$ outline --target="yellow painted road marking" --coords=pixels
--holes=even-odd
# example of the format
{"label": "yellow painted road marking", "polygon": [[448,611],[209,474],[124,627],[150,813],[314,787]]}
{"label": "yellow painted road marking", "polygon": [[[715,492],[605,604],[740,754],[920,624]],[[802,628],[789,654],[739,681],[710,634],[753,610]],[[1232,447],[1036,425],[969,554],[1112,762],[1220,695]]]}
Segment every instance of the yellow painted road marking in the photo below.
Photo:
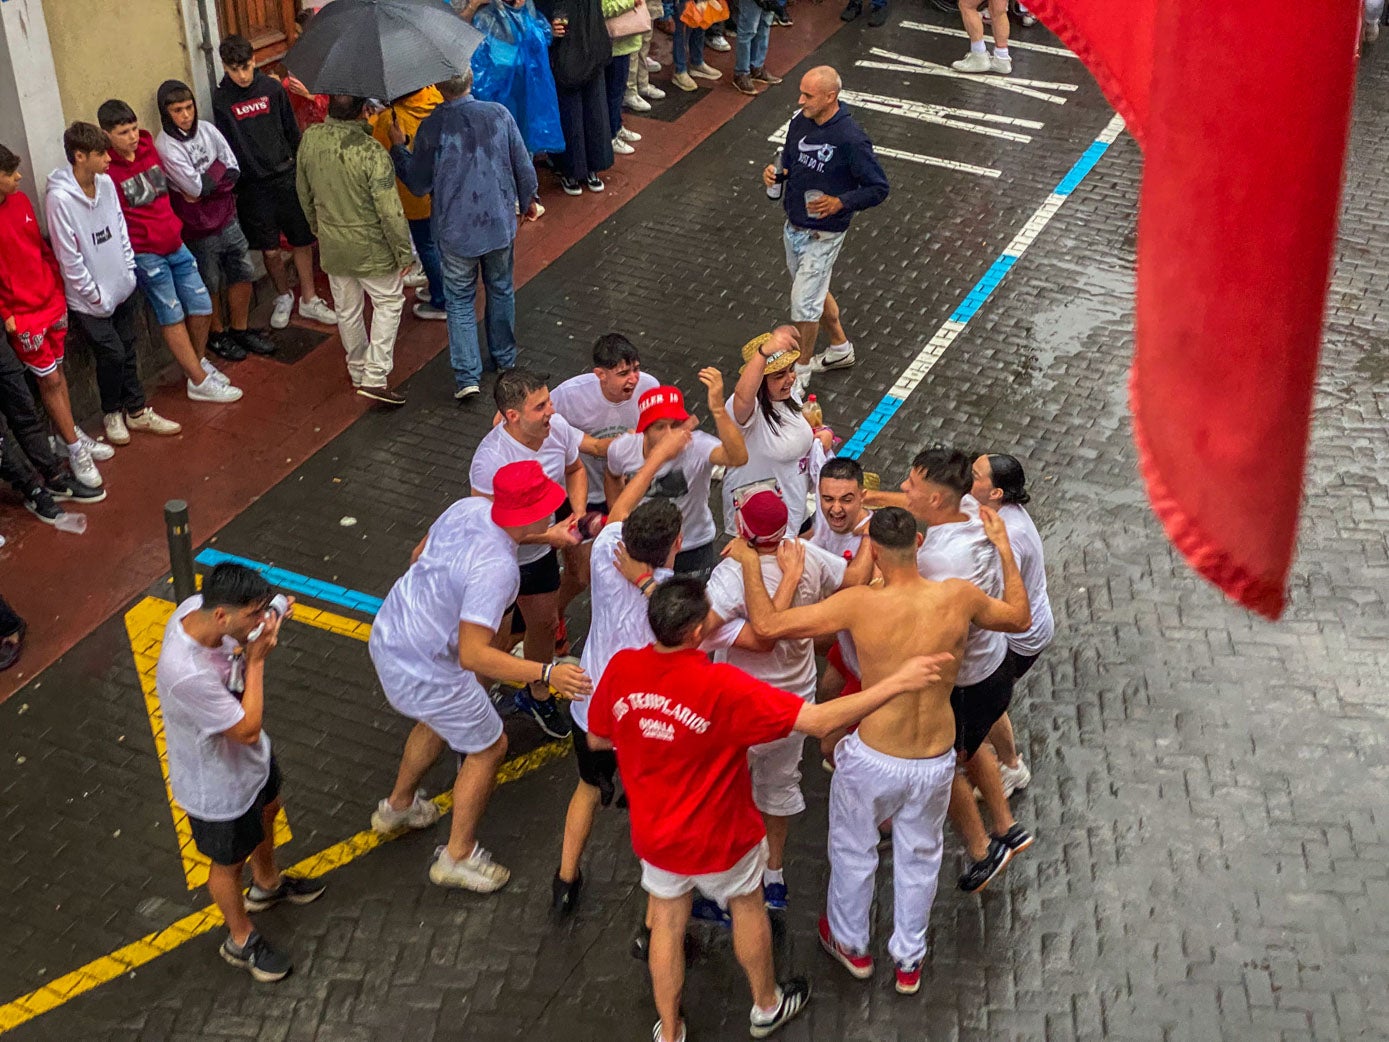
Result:
{"label": "yellow painted road marking", "polygon": [[[222,924],[224,920],[215,905],[210,905],[90,963],[0,1007],[0,1035],[48,1012],[79,996],[142,966]],[[292,873],[312,878],[323,875],[356,859],[397,837],[383,837],[370,830],[366,830],[303,860],[287,869]],[[498,785],[511,783],[565,755],[571,746],[566,740],[548,743],[503,764],[497,774]],[[451,792],[434,797],[434,801],[445,813],[451,806]]]}

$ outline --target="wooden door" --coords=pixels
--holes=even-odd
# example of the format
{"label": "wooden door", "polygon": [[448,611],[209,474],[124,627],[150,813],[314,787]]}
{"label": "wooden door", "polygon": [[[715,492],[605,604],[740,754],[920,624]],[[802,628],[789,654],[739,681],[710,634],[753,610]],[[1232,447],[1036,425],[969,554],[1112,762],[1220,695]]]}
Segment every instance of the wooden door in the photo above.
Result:
{"label": "wooden door", "polygon": [[292,41],[295,28],[296,0],[219,0],[222,34],[226,35],[235,33],[246,37],[255,49],[257,65],[265,65],[278,60],[282,56]]}

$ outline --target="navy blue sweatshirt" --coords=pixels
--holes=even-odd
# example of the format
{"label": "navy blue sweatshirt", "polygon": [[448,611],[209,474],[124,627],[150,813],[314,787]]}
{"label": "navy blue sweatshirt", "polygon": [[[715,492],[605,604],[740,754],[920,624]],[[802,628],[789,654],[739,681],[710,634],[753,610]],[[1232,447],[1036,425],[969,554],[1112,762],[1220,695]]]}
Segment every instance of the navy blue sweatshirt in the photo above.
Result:
{"label": "navy blue sweatshirt", "polygon": [[[788,173],[782,202],[790,224],[800,228],[836,232],[848,230],[853,213],[881,204],[889,194],[889,182],[874,154],[870,140],[852,118],[847,107],[841,104],[837,113],[822,126],[799,113],[790,122],[781,162]],[[815,189],[840,199],[844,209],[834,215],[820,219],[810,217],[805,210],[804,192]]]}

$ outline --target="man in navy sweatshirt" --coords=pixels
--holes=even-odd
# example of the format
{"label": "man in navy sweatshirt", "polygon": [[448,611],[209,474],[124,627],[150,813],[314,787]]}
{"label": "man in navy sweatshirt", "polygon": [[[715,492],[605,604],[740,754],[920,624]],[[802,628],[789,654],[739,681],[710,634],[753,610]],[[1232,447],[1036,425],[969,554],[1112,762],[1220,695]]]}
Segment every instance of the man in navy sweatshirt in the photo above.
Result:
{"label": "man in navy sweatshirt", "polygon": [[[838,99],[842,85],[838,73],[827,65],[807,71],[800,84],[800,112],[790,123],[782,153],[780,173],[770,164],[762,174],[767,187],[784,182],[783,204],[787,217],[784,239],[787,262],[792,277],[791,318],[800,333],[801,357],[805,362],[796,366],[796,392],[803,397],[813,371],[851,367],[855,361],[853,346],[844,332],[837,303],[829,291],[833,266],[854,213],[880,204],[890,194],[887,177],[876,159],[871,142]],[[823,355],[812,355],[822,321],[831,341]]]}

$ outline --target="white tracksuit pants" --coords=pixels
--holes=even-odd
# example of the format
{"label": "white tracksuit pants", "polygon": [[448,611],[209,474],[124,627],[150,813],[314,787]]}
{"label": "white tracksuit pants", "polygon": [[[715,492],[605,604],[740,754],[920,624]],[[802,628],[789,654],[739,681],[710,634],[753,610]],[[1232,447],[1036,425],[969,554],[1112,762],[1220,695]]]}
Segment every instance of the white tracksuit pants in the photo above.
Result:
{"label": "white tracksuit pants", "polygon": [[918,760],[900,759],[871,749],[854,733],[841,740],[835,751],[835,771],[830,786],[828,849],[831,870],[828,897],[828,922],[835,940],[856,951],[869,951],[871,910],[878,859],[879,823],[891,818],[894,865],[894,930],[887,949],[896,962],[910,963],[924,958],[930,911],[936,892],[943,850],[943,829],[956,767],[955,750],[934,758]]}

